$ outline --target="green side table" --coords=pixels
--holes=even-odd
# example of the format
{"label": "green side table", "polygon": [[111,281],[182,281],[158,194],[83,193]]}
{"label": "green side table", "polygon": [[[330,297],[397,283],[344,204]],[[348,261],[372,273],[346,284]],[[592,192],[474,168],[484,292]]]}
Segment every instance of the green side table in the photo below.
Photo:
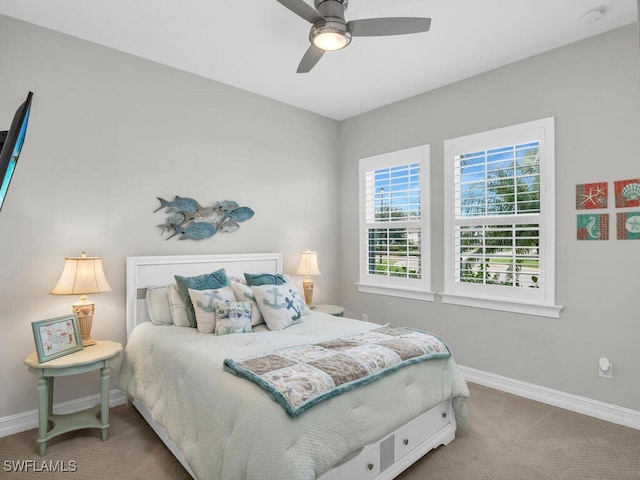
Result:
{"label": "green side table", "polygon": [[[98,428],[102,430],[102,440],[106,441],[108,437],[109,417],[109,402],[110,364],[122,351],[122,345],[116,342],[108,341],[98,341],[96,345],[88,346],[82,350],[39,364],[36,352],[31,353],[23,363],[28,366],[29,372],[35,376],[38,383],[39,415],[38,439],[40,455],[44,456],[46,452],[46,442],[56,436],[75,430],[87,428]],[[101,388],[101,404],[89,409],[63,415],[56,415],[52,414],[53,402],[53,389],[55,377],[79,374],[92,371],[100,368]]]}

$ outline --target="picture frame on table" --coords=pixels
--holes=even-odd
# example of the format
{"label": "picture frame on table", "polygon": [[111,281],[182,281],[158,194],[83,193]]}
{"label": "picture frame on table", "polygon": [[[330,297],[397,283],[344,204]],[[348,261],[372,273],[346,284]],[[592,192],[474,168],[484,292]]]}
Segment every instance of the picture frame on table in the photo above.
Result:
{"label": "picture frame on table", "polygon": [[48,361],[83,349],[83,345],[79,325],[77,314],[74,313],[49,319],[32,322],[32,326],[37,355],[39,363],[44,363]]}

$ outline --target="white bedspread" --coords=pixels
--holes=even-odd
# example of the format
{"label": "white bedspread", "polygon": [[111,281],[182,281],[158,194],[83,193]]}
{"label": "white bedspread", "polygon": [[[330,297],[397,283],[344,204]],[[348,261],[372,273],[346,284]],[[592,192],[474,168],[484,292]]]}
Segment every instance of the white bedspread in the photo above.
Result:
{"label": "white bedspread", "polygon": [[454,405],[459,426],[467,421],[463,398],[468,396],[468,389],[452,358],[427,361],[412,365],[370,384],[333,398],[310,409],[298,417],[292,418],[258,386],[223,370],[223,360],[228,357],[242,358],[289,346],[318,342],[379,327],[380,325],[313,312],[302,323],[274,333],[261,328],[251,333],[216,336],[201,334],[190,328],[153,325],[149,322],[137,326],[129,339],[119,378],[119,387],[148,408],[156,422],[164,427],[200,480],[229,480],[252,479],[311,480],[355,454],[363,446],[379,440],[401,425],[447,398],[458,397]]}

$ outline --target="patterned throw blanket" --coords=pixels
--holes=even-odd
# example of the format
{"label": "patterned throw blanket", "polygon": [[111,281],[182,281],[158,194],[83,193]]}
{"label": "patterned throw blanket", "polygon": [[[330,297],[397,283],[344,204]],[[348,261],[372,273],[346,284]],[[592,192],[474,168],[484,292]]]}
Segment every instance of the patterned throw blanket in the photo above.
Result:
{"label": "patterned throw blanket", "polygon": [[405,366],[430,359],[451,357],[450,351],[444,342],[432,334],[408,328],[387,325],[382,327],[330,341],[280,349],[268,354],[241,360],[225,359],[224,364],[226,370],[259,385],[294,418],[314,405],[359,386],[365,385]]}

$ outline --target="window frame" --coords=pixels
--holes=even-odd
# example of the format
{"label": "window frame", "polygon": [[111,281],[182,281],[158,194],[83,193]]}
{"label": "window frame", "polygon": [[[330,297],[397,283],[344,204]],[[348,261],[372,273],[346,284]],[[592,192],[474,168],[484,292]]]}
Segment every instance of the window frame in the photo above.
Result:
{"label": "window frame", "polygon": [[[453,304],[558,318],[562,307],[555,304],[555,121],[553,117],[538,120],[450,139],[444,142],[444,188],[445,194],[444,209],[444,292],[440,293],[443,303]],[[455,247],[456,227],[458,223],[474,223],[466,219],[457,221],[456,216],[456,156],[479,151],[486,151],[512,145],[526,144],[532,142],[539,142],[540,194],[540,214],[522,214],[523,218],[533,219],[539,226],[539,263],[541,283],[540,288],[529,288],[457,282],[455,268],[459,253]],[[477,225],[495,225],[494,221],[501,215],[477,216]]]}
{"label": "window frame", "polygon": [[[355,284],[360,292],[407,298],[428,301],[435,301],[435,293],[430,291],[431,285],[431,238],[430,234],[431,204],[429,185],[430,175],[430,144],[410,148],[359,159],[359,282]],[[366,186],[367,172],[385,168],[390,168],[411,164],[418,164],[420,175],[420,221],[409,221],[367,222],[367,197]],[[421,270],[419,279],[389,276],[373,275],[369,273],[368,247],[369,243],[369,229],[375,224],[388,224],[390,228],[404,226],[410,224],[420,229],[420,254]]]}

